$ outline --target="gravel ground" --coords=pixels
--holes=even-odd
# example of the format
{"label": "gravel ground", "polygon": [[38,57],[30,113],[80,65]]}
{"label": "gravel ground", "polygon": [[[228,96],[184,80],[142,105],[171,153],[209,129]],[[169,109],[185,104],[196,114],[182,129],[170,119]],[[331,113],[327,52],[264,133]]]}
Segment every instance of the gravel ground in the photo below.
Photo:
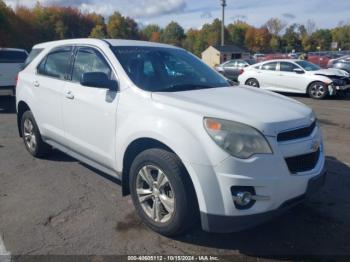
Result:
{"label": "gravel ground", "polygon": [[199,255],[207,254],[216,255],[234,255],[238,258],[258,260],[267,259],[272,255],[282,258],[287,255],[298,256],[307,254],[320,255],[333,255],[337,254],[350,255],[350,200],[350,97],[339,99],[329,99],[322,101],[315,101],[303,96],[293,97],[312,107],[317,114],[323,128],[329,174],[325,186],[305,203],[289,211],[275,220],[244,232],[229,234],[208,234],[196,228],[185,236],[174,238],[167,238],[154,233],[144,226],[135,213],[130,197],[121,198],[121,188],[117,181],[57,151],[48,158],[43,160],[34,159],[26,151],[22,142],[17,133],[14,101],[0,96],[0,247],[2,239],[5,250],[18,258],[26,258],[26,255],[126,255],[144,254]]}

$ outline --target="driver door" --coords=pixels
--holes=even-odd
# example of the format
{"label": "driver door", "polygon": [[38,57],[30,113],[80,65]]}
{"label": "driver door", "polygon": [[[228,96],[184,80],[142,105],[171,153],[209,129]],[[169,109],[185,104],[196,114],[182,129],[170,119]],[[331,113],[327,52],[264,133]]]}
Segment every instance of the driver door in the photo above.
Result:
{"label": "driver door", "polygon": [[109,169],[114,169],[115,157],[116,111],[117,107],[118,93],[105,88],[81,86],[80,80],[83,73],[92,72],[101,72],[107,74],[111,80],[115,80],[115,76],[111,67],[100,51],[92,47],[78,47],[76,51],[72,71],[71,80],[65,86],[62,105],[63,111],[63,120],[66,142],[70,150]]}

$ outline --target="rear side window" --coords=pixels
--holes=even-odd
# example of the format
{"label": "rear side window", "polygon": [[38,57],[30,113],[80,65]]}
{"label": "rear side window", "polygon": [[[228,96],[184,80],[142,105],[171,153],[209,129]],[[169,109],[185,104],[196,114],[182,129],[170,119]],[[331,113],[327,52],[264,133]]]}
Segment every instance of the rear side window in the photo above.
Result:
{"label": "rear side window", "polygon": [[32,49],[24,63],[24,68],[28,65],[40,54],[43,49]]}
{"label": "rear side window", "polygon": [[287,62],[281,62],[280,65],[280,71],[287,72],[293,72],[294,70],[294,69],[298,68],[297,66],[291,63]]}
{"label": "rear side window", "polygon": [[53,51],[46,56],[39,65],[38,68],[38,72],[39,74],[48,76],[64,80],[67,74],[69,67],[69,63],[70,61],[72,48],[70,47],[63,47],[65,48],[60,48]]}
{"label": "rear side window", "polygon": [[99,72],[107,74],[111,79],[112,72],[111,69],[106,61],[103,57],[101,53],[100,53],[96,50],[92,48],[86,47],[81,47],[77,53],[74,65],[72,77],[72,81],[76,82],[80,82],[82,74],[84,73]]}
{"label": "rear side window", "polygon": [[4,50],[0,50],[0,63],[24,63],[27,57],[27,53],[26,53],[22,51],[16,51]]}
{"label": "rear side window", "polygon": [[277,62],[269,62],[271,63],[267,63],[263,65],[262,65],[261,69],[263,70],[274,71],[276,70]]}

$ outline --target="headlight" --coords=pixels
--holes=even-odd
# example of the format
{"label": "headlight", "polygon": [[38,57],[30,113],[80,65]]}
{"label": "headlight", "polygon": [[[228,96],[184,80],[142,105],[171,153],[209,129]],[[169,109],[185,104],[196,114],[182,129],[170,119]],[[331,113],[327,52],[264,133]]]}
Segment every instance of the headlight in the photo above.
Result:
{"label": "headlight", "polygon": [[265,138],[259,131],[254,128],[244,124],[236,122],[225,120],[213,118],[204,118],[204,126],[209,135],[214,141],[214,142],[224,150],[233,156],[239,158],[246,159],[250,157],[255,154],[271,154],[272,152],[270,146]]}

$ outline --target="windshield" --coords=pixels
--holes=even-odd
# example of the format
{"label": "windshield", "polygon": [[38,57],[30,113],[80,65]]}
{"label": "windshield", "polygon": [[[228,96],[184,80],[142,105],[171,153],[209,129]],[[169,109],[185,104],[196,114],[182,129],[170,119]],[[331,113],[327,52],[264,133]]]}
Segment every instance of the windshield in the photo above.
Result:
{"label": "windshield", "polygon": [[147,91],[160,92],[171,92],[221,87],[225,87],[229,86],[228,81],[223,77],[206,65],[193,55],[184,50],[172,48],[154,47],[126,46],[115,46],[112,50],[128,75],[135,85]]}
{"label": "windshield", "polygon": [[314,71],[322,69],[318,66],[312,63],[305,61],[297,61],[294,63],[296,63],[304,69],[304,70],[309,71]]}

